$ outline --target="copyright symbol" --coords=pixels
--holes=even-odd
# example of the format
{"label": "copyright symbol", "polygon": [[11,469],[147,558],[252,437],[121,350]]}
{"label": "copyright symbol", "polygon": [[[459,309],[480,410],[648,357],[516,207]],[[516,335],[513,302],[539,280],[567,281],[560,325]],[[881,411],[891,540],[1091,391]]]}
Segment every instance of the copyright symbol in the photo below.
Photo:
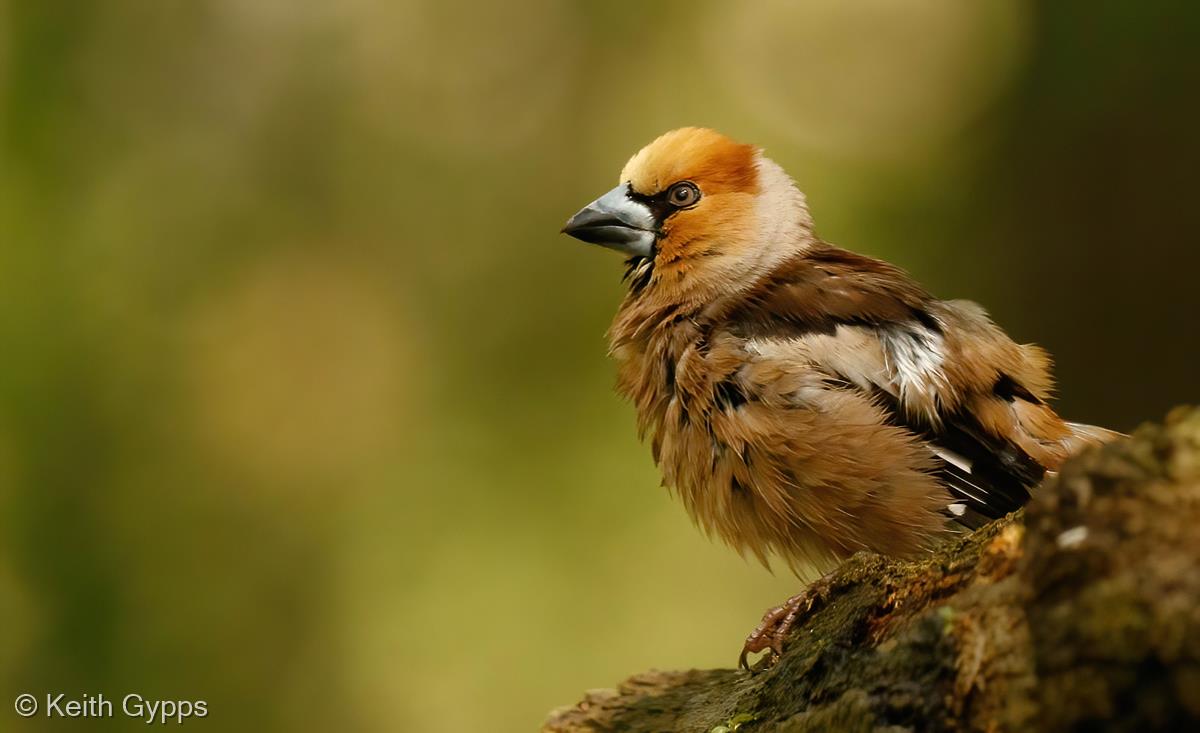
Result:
{"label": "copyright symbol", "polygon": [[36,714],[38,707],[37,701],[34,695],[26,693],[18,696],[15,701],[14,707],[18,715],[28,718]]}

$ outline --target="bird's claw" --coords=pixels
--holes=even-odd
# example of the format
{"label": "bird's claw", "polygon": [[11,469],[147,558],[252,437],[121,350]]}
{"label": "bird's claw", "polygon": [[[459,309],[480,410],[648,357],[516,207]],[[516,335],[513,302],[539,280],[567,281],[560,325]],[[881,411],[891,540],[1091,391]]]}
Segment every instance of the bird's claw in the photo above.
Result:
{"label": "bird's claw", "polygon": [[[782,654],[784,638],[794,623],[806,595],[802,593],[789,599],[782,604],[767,611],[758,625],[746,639],[739,657],[739,667],[752,673],[768,669],[776,663]],[[756,666],[750,666],[748,659],[749,655],[764,651],[768,652]]]}
{"label": "bird's claw", "polygon": [[[769,669],[777,663],[783,652],[785,638],[796,624],[810,613],[818,603],[826,598],[828,591],[828,575],[815,583],[804,591],[788,599],[782,604],[768,610],[758,625],[746,639],[738,660],[739,667],[753,674]],[[751,666],[748,660],[749,654],[767,651],[757,665]]]}
{"label": "bird's claw", "polygon": [[[752,634],[747,639],[739,656],[738,663],[739,667],[753,674],[768,669],[776,663],[782,653],[782,646],[773,639],[766,641],[769,637],[765,634],[760,635]],[[752,666],[748,660],[748,656],[762,651],[768,651],[756,666]]]}

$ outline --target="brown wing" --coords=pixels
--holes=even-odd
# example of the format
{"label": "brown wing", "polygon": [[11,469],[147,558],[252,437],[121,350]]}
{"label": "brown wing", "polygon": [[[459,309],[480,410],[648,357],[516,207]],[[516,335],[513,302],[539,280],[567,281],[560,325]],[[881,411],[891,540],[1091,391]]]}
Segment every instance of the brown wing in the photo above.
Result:
{"label": "brown wing", "polygon": [[722,315],[741,329],[746,336],[785,336],[816,332],[831,333],[840,325],[880,325],[914,322],[937,328],[926,308],[934,299],[902,270],[885,262],[827,245],[820,245],[786,262],[756,285],[746,298],[737,302],[730,311]]}
{"label": "brown wing", "polygon": [[939,475],[956,500],[949,510],[956,520],[972,526],[1019,508],[1029,497],[1029,489],[1062,460],[1075,433],[1046,404],[1050,387],[1048,359],[1039,348],[1015,344],[975,304],[938,301],[900,269],[880,261],[823,244],[792,259],[755,285],[746,296],[717,315],[729,330],[752,340],[793,346],[801,355],[832,376],[863,390],[887,410],[893,422],[920,437],[938,457]]}

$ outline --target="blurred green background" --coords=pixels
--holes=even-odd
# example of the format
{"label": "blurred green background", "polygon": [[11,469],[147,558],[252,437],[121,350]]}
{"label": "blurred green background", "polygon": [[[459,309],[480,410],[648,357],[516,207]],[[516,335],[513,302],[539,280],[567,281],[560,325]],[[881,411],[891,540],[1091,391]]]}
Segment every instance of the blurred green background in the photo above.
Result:
{"label": "blurred green background", "polygon": [[729,666],[760,611],[799,588],[705,540],[660,486],[646,448],[635,441],[632,411],[613,395],[603,333],[621,295],[619,257],[557,234],[568,215],[613,184],[626,158],[659,133],[682,124],[705,124],[763,146],[801,182],[825,239],[901,263],[941,296],[980,299],[1018,339],[1043,343],[1058,357],[1062,408],[1070,417],[1125,429],[1197,397],[1200,5],[937,0],[844,2],[511,2],[200,0],[0,1],[0,730],[129,729],[129,721],[21,721],[9,707],[18,692],[207,699],[211,715],[190,727],[227,731],[534,731],[548,710],[647,667]]}

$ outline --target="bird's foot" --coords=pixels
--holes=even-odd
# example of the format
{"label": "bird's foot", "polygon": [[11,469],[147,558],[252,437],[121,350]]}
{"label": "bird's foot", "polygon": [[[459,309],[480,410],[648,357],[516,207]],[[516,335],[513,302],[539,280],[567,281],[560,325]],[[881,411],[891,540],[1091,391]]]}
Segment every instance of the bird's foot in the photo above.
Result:
{"label": "bird's foot", "polygon": [[[782,604],[768,610],[759,624],[746,639],[739,658],[739,667],[753,673],[767,670],[776,663],[782,654],[785,638],[794,626],[805,618],[815,608],[824,602],[828,596],[830,589],[829,576],[827,575],[814,582],[802,592],[789,598]],[[768,652],[753,667],[748,661],[749,655],[764,651]]]}

